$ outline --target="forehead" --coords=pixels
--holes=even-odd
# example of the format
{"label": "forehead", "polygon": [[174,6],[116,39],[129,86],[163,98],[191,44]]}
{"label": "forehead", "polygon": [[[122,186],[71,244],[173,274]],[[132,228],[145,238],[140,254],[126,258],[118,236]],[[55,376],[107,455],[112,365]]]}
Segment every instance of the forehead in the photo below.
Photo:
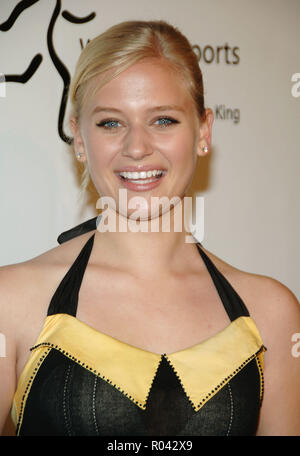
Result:
{"label": "forehead", "polygon": [[[152,104],[155,105],[167,105],[172,104],[181,105],[188,109],[192,107],[194,103],[188,88],[187,82],[182,74],[169,64],[157,59],[148,59],[134,64],[122,71],[117,76],[113,77],[113,70],[94,77],[87,89],[91,95],[87,97],[87,108],[89,112],[95,105],[100,103],[123,105],[131,105],[140,106]],[[111,77],[113,78],[103,84],[105,77]],[[97,87],[100,87],[97,91]]]}

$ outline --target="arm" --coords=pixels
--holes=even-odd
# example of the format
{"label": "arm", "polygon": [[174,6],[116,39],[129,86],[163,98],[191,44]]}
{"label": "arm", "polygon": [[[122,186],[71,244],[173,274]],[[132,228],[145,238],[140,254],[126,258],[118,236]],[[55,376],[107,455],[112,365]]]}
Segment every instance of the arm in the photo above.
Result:
{"label": "arm", "polygon": [[[261,300],[264,300],[264,321],[261,325],[263,330],[262,334],[264,342],[268,350],[265,354],[264,394],[259,425],[257,433],[258,436],[300,436],[300,356],[296,357],[297,353],[295,342],[292,338],[294,334],[300,334],[300,305],[293,293],[284,285],[273,279],[267,279],[265,293],[261,295]],[[300,355],[300,346],[297,351]]]}
{"label": "arm", "polygon": [[0,288],[1,292],[0,317],[0,388],[0,435],[2,435],[4,426],[7,418],[9,414],[16,386],[16,347],[14,324],[14,319],[17,317],[13,315],[12,296],[8,291],[8,287],[10,275],[8,272],[8,267],[2,267],[0,270]]}

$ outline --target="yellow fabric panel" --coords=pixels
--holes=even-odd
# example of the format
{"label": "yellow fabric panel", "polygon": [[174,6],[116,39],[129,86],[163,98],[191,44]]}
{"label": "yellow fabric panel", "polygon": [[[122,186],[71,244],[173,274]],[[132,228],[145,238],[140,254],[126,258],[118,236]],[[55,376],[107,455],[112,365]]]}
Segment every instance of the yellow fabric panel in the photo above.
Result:
{"label": "yellow fabric panel", "polygon": [[[21,416],[30,388],[32,381],[30,377],[35,375],[35,370],[42,357],[46,356],[51,348],[56,349],[116,387],[141,408],[145,410],[148,395],[162,356],[166,358],[173,367],[181,383],[195,410],[198,410],[248,362],[255,357],[263,345],[259,332],[253,320],[249,317],[240,317],[232,322],[222,331],[198,344],[180,351],[168,355],[162,355],[143,350],[114,338],[98,331],[69,314],[56,314],[47,317],[42,331],[34,347],[30,357],[20,377],[14,400],[12,411],[13,422],[17,423],[17,417]],[[263,366],[263,353],[259,355]],[[22,405],[22,398],[25,393],[25,399]]]}
{"label": "yellow fabric panel", "polygon": [[198,410],[221,388],[245,365],[254,358],[256,353],[260,350],[263,345],[259,332],[253,320],[249,317],[239,317],[223,330],[214,336],[193,347],[167,356],[170,363],[174,368],[180,380],[187,395],[190,399],[195,409]]}
{"label": "yellow fabric panel", "polygon": [[32,384],[35,376],[38,371],[38,369],[46,357],[50,350],[49,347],[40,347],[31,353],[29,358],[20,376],[18,383],[16,392],[14,396],[11,412],[11,418],[16,428],[17,426],[17,422],[21,420],[27,398]]}
{"label": "yellow fabric panel", "polygon": [[[259,370],[260,378],[260,397],[261,401],[263,400],[264,390],[264,355],[263,350],[258,354],[256,358],[257,364]],[[266,350],[265,347],[264,349]]]}
{"label": "yellow fabric panel", "polygon": [[108,379],[110,383],[117,385],[127,396],[131,396],[143,407],[145,406],[148,393],[153,379],[161,359],[161,355],[155,354],[124,343],[112,337],[98,331],[74,317],[67,314],[55,314],[46,318],[43,330],[35,345],[42,343],[49,343],[65,351],[67,356],[71,356],[75,357],[77,362],[83,363],[92,370],[96,370],[98,375],[103,378]]}

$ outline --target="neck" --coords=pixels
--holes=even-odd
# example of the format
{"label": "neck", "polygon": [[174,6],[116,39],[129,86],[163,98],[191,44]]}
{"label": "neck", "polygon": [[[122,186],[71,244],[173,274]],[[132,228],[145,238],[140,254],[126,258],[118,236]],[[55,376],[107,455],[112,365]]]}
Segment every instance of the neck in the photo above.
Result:
{"label": "neck", "polygon": [[[109,265],[118,269],[124,270],[138,277],[156,278],[168,275],[173,271],[182,271],[184,267],[184,262],[188,261],[188,257],[187,252],[192,252],[192,244],[188,243],[188,239],[193,239],[192,235],[186,228],[186,224],[184,214],[180,215],[172,209],[168,212],[155,218],[139,221],[134,220],[123,216],[119,213],[112,210],[108,209],[105,215],[106,220],[102,217],[98,225],[95,237],[95,259],[100,256],[102,261]],[[109,228],[105,232],[105,226]]]}

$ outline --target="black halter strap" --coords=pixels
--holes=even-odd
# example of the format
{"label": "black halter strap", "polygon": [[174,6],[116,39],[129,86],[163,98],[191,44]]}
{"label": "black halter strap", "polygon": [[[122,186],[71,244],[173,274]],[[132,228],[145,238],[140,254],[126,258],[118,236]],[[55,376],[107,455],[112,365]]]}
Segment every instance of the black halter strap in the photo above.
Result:
{"label": "black halter strap", "polygon": [[74,262],[60,283],[53,296],[50,303],[47,314],[48,316],[59,313],[64,313],[76,316],[78,303],[78,297],[80,288],[84,274],[90,255],[93,246],[95,233],[93,234],[86,243],[82,249]]}
{"label": "black halter strap", "polygon": [[[60,283],[52,298],[49,306],[47,315],[52,315],[58,313],[65,313],[76,316],[77,311],[79,291],[92,249],[94,241],[94,233],[85,244],[74,262]],[[232,321],[241,316],[249,316],[248,310],[243,301],[221,272],[217,268],[201,248],[200,243],[196,243],[199,253],[203,260],[211,277],[230,320]],[[62,243],[79,235],[96,229],[97,216],[91,219],[61,234],[58,238],[58,242]]]}
{"label": "black halter strap", "polygon": [[205,264],[217,290],[224,307],[231,321],[232,321],[241,316],[249,316],[248,310],[244,303],[232,286],[227,280],[224,276],[216,267],[210,259],[200,247],[201,246],[197,243],[197,247],[200,254]]}

